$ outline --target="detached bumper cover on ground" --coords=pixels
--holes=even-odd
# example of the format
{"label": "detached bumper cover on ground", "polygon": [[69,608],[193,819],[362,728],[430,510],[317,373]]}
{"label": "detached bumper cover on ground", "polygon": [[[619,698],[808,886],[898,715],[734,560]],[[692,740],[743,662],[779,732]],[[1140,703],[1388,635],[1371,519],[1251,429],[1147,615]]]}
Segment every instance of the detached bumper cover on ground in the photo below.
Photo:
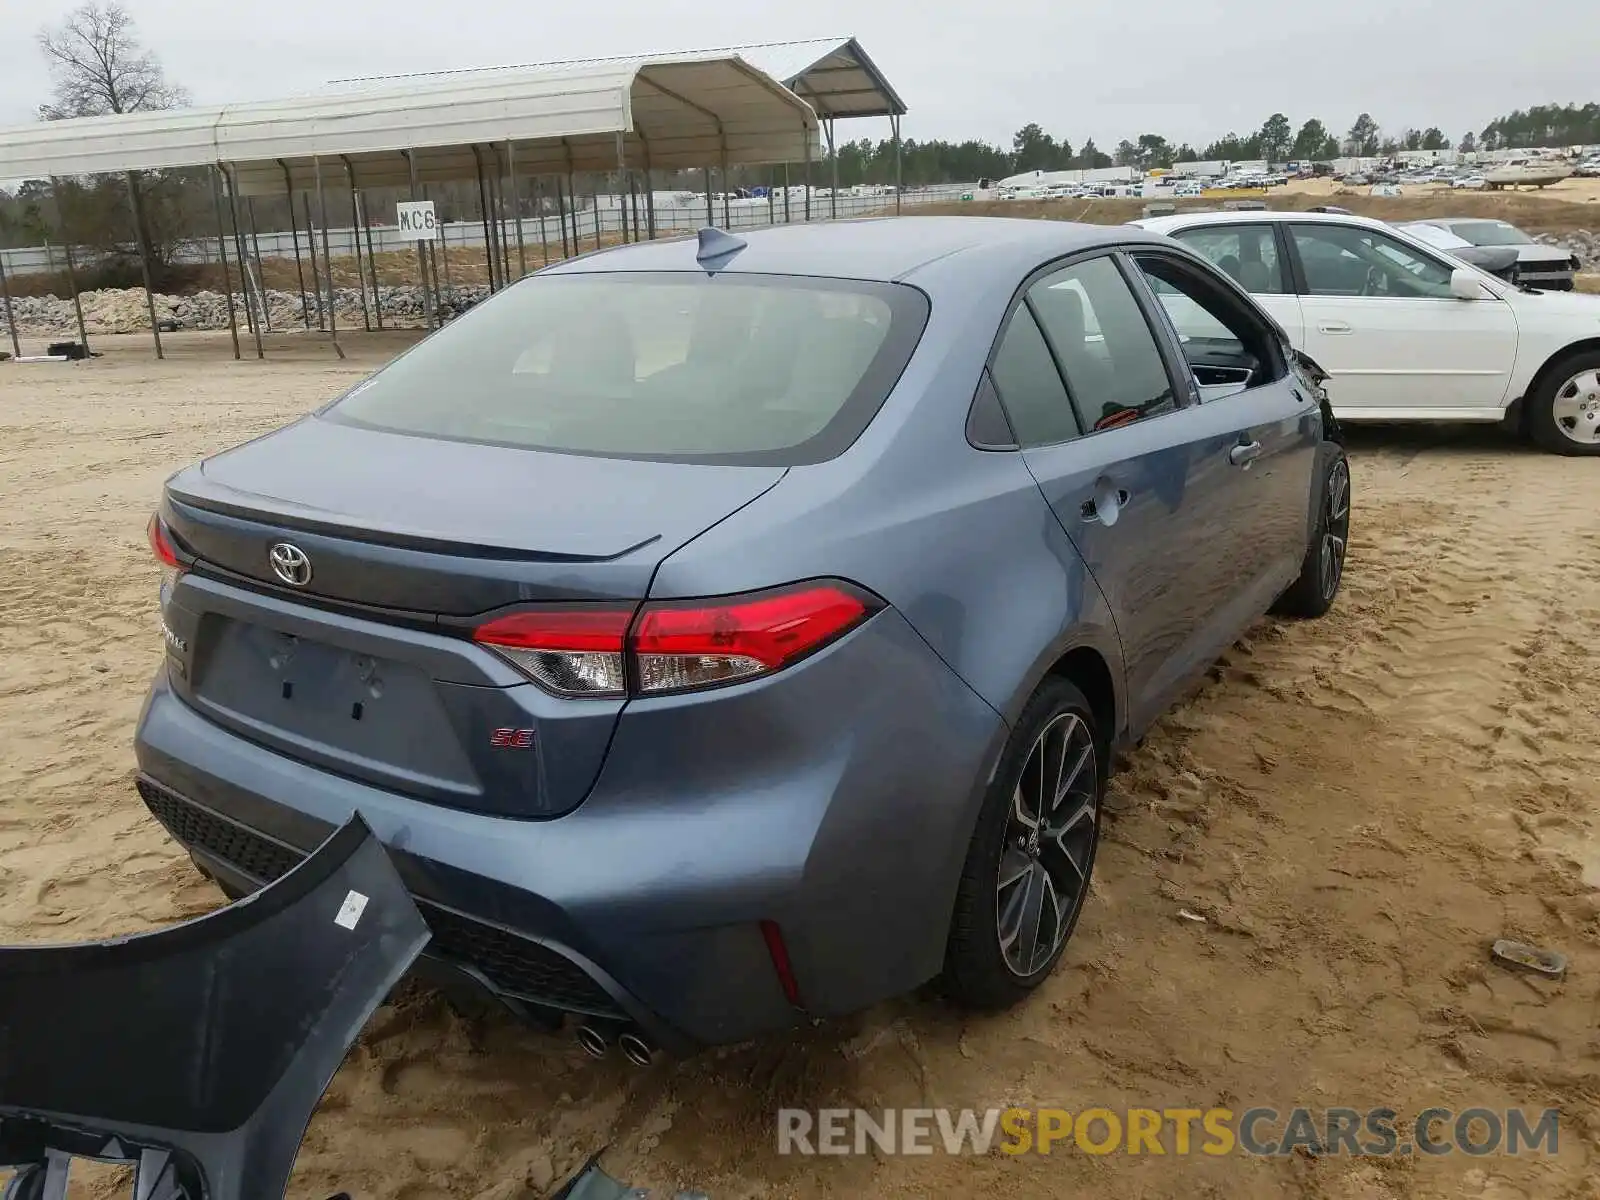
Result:
{"label": "detached bumper cover on ground", "polygon": [[[0,1191],[6,1200],[65,1200],[69,1168],[74,1157],[134,1167],[134,1200],[281,1200],[310,1117],[360,1029],[428,942],[429,932],[382,845],[356,815],[313,853],[270,886],[206,918],[142,936],[68,945],[0,947],[0,1169],[15,1172]],[[595,1157],[559,1191],[557,1200],[645,1200],[654,1193],[628,1187],[605,1174]]]}
{"label": "detached bumper cover on ground", "polygon": [[95,943],[0,948],[0,1167],[17,1170],[7,1194],[27,1200],[62,1200],[73,1156],[135,1165],[137,1200],[280,1200],[313,1110],[358,1032],[428,941],[428,930],[377,838],[355,816],[274,886],[210,916],[150,934]]}

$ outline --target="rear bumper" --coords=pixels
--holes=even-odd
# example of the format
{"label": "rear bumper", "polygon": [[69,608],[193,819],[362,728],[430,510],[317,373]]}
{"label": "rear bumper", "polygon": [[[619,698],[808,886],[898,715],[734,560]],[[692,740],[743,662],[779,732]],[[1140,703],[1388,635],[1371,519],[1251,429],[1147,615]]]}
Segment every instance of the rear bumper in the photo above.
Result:
{"label": "rear bumper", "polygon": [[[938,973],[956,884],[983,788],[1006,735],[1003,723],[891,609],[834,646],[774,679],[705,696],[636,702],[624,716],[595,788],[578,810],[556,820],[530,821],[450,809],[339,776],[262,747],[206,719],[172,692],[162,672],[148,696],[135,736],[142,795],[163,824],[207,869],[241,890],[276,877],[358,810],[383,841],[435,934],[428,952],[511,1005],[531,1005],[637,1024],[667,1049],[735,1041],[789,1025],[804,1015],[841,1015],[911,989]],[[800,1011],[787,1000],[761,932],[762,920],[781,928],[800,989]]]}
{"label": "rear bumper", "polygon": [[[451,977],[515,1009],[530,1003],[606,1023],[624,1021],[638,1025],[665,1046],[683,1049],[682,1037],[630,997],[606,973],[567,950],[414,896],[433,936],[421,956],[446,978]],[[170,789],[141,773],[135,785],[147,808],[205,872],[213,876],[230,895],[241,896],[272,883],[306,858],[305,851],[252,830]]]}

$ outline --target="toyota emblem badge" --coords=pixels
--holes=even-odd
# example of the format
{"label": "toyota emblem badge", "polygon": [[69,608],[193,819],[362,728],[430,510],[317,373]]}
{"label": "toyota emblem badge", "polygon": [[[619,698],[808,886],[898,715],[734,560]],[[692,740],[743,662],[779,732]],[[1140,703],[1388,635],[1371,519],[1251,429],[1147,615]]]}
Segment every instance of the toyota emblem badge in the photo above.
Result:
{"label": "toyota emblem badge", "polygon": [[311,581],[312,569],[309,557],[298,547],[285,541],[271,546],[269,550],[269,561],[275,575],[286,584],[296,587],[304,587]]}

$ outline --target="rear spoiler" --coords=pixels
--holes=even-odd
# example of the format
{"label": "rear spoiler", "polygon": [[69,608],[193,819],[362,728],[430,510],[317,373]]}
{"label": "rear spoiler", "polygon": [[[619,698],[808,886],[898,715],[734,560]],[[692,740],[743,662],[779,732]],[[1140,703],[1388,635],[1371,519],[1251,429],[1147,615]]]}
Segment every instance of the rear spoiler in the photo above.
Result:
{"label": "rear spoiler", "polygon": [[63,1200],[73,1157],[134,1166],[134,1200],[281,1200],[310,1116],[361,1028],[429,941],[429,931],[379,840],[357,814],[305,860],[268,887],[209,916],[152,933],[92,943],[0,948],[0,1169],[15,1169],[4,1200]]}

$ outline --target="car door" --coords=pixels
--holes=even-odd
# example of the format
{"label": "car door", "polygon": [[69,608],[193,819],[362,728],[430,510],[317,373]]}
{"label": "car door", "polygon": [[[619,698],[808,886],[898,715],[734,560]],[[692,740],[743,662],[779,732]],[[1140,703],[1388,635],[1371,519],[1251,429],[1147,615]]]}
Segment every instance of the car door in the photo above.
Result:
{"label": "car door", "polygon": [[1170,235],[1233,279],[1286,331],[1296,346],[1301,346],[1304,332],[1300,301],[1296,294],[1275,229],[1270,222],[1229,222],[1188,227],[1175,231]]}
{"label": "car door", "polygon": [[1181,352],[1176,368],[1190,379],[1202,405],[1213,409],[1214,428],[1237,435],[1229,457],[1244,472],[1235,520],[1246,530],[1236,568],[1251,581],[1244,602],[1251,618],[1265,610],[1299,572],[1307,545],[1306,518],[1315,473],[1321,418],[1316,397],[1301,384],[1289,361],[1292,348],[1281,331],[1254,303],[1190,257],[1159,249],[1133,248],[1129,252]]}
{"label": "car door", "polygon": [[1334,222],[1286,221],[1290,266],[1299,289],[1306,351],[1330,373],[1329,396],[1337,415],[1368,418],[1463,417],[1499,412],[1505,403],[1517,349],[1517,324],[1509,305],[1493,295],[1469,302],[1451,296],[1452,265],[1382,231],[1363,225]]}
{"label": "car door", "polygon": [[1240,581],[1234,562],[1242,547],[1229,511],[1240,496],[1240,470],[1227,462],[1238,431],[1224,430],[1174,385],[1167,357],[1130,280],[1134,267],[1103,253],[1053,270],[1032,282],[1014,309],[991,360],[990,376],[1041,491],[1109,602],[1122,643],[1131,726],[1140,731],[1164,708],[1185,676],[1202,664],[1223,613],[1239,608]]}

